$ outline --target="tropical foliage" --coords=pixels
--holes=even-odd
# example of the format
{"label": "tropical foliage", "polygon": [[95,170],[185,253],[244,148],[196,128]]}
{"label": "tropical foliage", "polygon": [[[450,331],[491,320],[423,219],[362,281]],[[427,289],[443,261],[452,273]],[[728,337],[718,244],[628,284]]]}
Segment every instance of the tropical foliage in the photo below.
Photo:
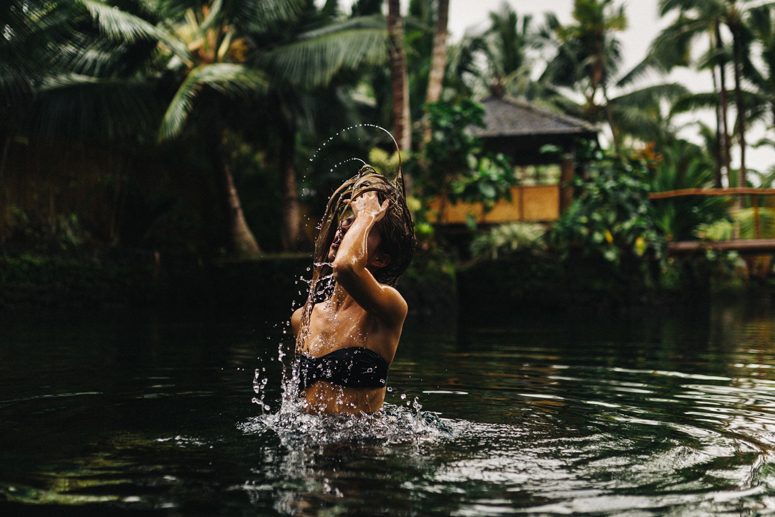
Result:
{"label": "tropical foliage", "polygon": [[475,236],[471,244],[471,252],[474,257],[481,257],[495,260],[501,257],[520,251],[534,251],[544,248],[544,236],[547,229],[541,225],[533,223],[523,223],[517,222],[503,224],[496,226],[487,232],[481,233]]}
{"label": "tropical foliage", "polygon": [[[8,0],[0,10],[0,239],[57,239],[71,247],[89,241],[152,247],[166,246],[237,255],[309,248],[315,218],[335,184],[352,174],[350,161],[366,157],[385,172],[396,168],[395,146],[386,134],[363,123],[384,127],[395,133],[414,195],[410,201],[424,232],[423,202],[434,198],[483,204],[486,209],[508,194],[518,179],[505,157],[488,154],[465,129],[483,123],[478,99],[492,95],[517,97],[590,122],[602,130],[601,145],[577,152],[576,200],[548,235],[553,246],[568,255],[578,249],[616,264],[635,258],[661,255],[664,242],[707,237],[738,227],[741,236],[750,230],[747,203],[718,197],[693,197],[648,201],[648,193],[680,189],[773,184],[774,172],[751,170],[745,158],[751,146],[775,146],[775,6],[738,0],[660,0],[655,8],[669,21],[636,67],[625,71],[621,35],[628,28],[627,4],[610,0],[574,0],[569,23],[550,13],[542,21],[518,11],[518,2],[505,3],[490,15],[487,26],[450,43],[447,32],[448,0],[411,0],[403,14],[397,0],[357,0],[348,13],[337,0]],[[506,226],[477,237],[476,253],[493,256],[530,242],[527,226]],[[683,85],[652,80],[680,66],[713,76],[713,91],[689,92]],[[695,124],[701,146],[684,139],[692,127],[677,128],[676,115],[710,109],[715,115],[714,128]],[[64,148],[60,166],[51,167],[47,158]],[[751,127],[763,131],[765,137],[751,143]],[[760,230],[769,224],[767,208],[761,208]]]}
{"label": "tropical foliage", "polygon": [[554,246],[566,256],[578,249],[585,255],[600,255],[606,260],[615,264],[634,257],[641,257],[648,252],[657,259],[663,255],[664,241],[654,221],[652,205],[648,196],[649,188],[646,182],[648,173],[645,163],[640,158],[623,162],[613,155],[601,155],[590,169],[588,179],[578,179],[575,184],[580,194],[552,228],[550,239]]}

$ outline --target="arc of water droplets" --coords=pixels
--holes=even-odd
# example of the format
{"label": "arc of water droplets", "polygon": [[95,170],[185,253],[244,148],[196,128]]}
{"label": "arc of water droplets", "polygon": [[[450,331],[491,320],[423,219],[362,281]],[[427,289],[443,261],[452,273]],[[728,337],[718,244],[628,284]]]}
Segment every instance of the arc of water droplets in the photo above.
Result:
{"label": "arc of water droplets", "polygon": [[[338,132],[333,136],[329,137],[328,141],[324,142],[315,152],[310,159],[310,162],[313,162],[322,149],[336,137],[348,131],[353,130],[360,127],[369,127],[378,129],[386,133],[393,141],[395,145],[396,149],[399,149],[398,145],[394,137],[389,131],[382,127],[374,124],[366,123],[362,123],[351,126]],[[342,164],[340,162],[337,166]]]}
{"label": "arc of water droplets", "polygon": [[340,162],[333,166],[330,170],[330,172],[331,172],[335,171],[333,170],[344,164],[351,161],[360,161],[362,165],[366,165],[368,163],[361,159],[356,157],[352,157],[344,160]]}

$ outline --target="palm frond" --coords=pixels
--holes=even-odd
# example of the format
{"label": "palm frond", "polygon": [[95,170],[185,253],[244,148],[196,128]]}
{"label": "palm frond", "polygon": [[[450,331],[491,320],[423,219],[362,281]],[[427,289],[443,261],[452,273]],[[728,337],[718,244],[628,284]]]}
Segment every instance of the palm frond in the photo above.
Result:
{"label": "palm frond", "polygon": [[191,56],[186,46],[174,36],[139,17],[94,0],[76,0],[86,8],[92,17],[104,32],[107,37],[121,41],[134,42],[144,40],[158,40],[163,42],[179,57],[187,63],[192,63]]}
{"label": "palm frond", "polygon": [[222,94],[231,95],[247,94],[266,88],[266,78],[262,72],[239,64],[217,63],[216,64],[204,65],[193,69],[178,89],[163,118],[158,137],[160,141],[173,138],[181,132],[193,107],[193,103],[198,91],[204,86],[210,87]]}
{"label": "palm frond", "polygon": [[695,65],[698,70],[711,70],[715,67],[728,66],[733,62],[732,49],[729,45],[721,49],[711,48],[696,60]]}
{"label": "palm frond", "polygon": [[386,19],[382,14],[376,15],[362,16],[331,24],[315,29],[304,32],[297,37],[298,40],[307,40],[349,31],[362,30],[370,30],[381,31],[386,30]]}
{"label": "palm frond", "polygon": [[257,32],[262,32],[280,23],[292,20],[299,16],[302,11],[305,4],[305,0],[261,0],[257,1],[250,1],[240,2],[232,14],[234,19],[246,21],[246,26],[250,31]]}
{"label": "palm frond", "polygon": [[217,24],[222,17],[223,7],[223,0],[214,0],[209,6],[205,19],[199,27],[200,32],[203,34]]}
{"label": "palm frond", "polygon": [[667,129],[666,125],[657,113],[633,106],[620,106],[612,107],[612,112],[616,127],[620,132],[625,133],[645,142],[654,141],[664,141]]}
{"label": "palm frond", "polygon": [[723,12],[725,8],[725,0],[659,0],[660,15],[663,16],[673,10],[684,11],[697,11],[711,15]]}
{"label": "palm frond", "polygon": [[672,106],[671,111],[671,115],[679,113],[683,113],[696,110],[707,109],[715,109],[719,102],[719,94],[714,92],[708,93],[696,93],[685,96],[677,100]]}
{"label": "palm frond", "polygon": [[661,31],[651,44],[648,55],[653,65],[664,71],[669,71],[676,66],[685,66],[690,63],[691,57],[692,43],[697,36],[707,32],[709,25],[707,20],[700,18],[692,18],[680,15],[672,24]]}
{"label": "palm frond", "polygon": [[[694,93],[680,98],[675,101],[671,109],[671,115],[691,111],[703,109],[715,109],[719,101],[719,93],[713,92],[706,92],[702,93]],[[742,96],[746,111],[749,115],[760,116],[761,111],[768,101],[767,97],[757,92],[743,91]],[[728,99],[729,104],[733,106],[737,103],[734,95],[730,95]]]}
{"label": "palm frond", "polygon": [[644,77],[653,71],[661,72],[663,70],[652,56],[648,56],[639,63],[628,72],[616,81],[615,85],[619,88],[623,88],[636,82]]}
{"label": "palm frond", "polygon": [[665,84],[660,84],[647,87],[611,99],[611,103],[617,105],[643,108],[656,105],[663,100],[673,100],[688,94],[689,92],[685,86],[677,83],[669,83]]}
{"label": "palm frond", "polygon": [[353,29],[327,33],[313,38],[302,37],[297,41],[265,54],[260,57],[262,64],[269,66],[278,73],[279,78],[302,88],[312,88],[328,84],[337,72],[342,70],[355,69],[364,65],[382,65],[388,60],[388,41],[386,29],[379,30],[371,29]]}

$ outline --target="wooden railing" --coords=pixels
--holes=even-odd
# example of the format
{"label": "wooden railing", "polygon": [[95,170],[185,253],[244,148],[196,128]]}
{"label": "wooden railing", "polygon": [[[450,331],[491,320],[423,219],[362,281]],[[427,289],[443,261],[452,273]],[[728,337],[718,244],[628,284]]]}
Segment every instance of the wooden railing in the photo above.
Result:
{"label": "wooden railing", "polygon": [[775,253],[775,239],[762,239],[758,200],[758,196],[775,196],[775,189],[769,188],[757,188],[737,187],[739,188],[689,189],[682,189],[670,191],[649,193],[649,198],[655,200],[692,196],[739,196],[748,195],[752,196],[752,205],[754,213],[755,239],[749,240],[737,240],[722,242],[692,241],[672,242],[667,243],[667,251],[672,254],[689,254],[703,250],[711,249],[717,251],[736,251],[749,254],[760,254]]}

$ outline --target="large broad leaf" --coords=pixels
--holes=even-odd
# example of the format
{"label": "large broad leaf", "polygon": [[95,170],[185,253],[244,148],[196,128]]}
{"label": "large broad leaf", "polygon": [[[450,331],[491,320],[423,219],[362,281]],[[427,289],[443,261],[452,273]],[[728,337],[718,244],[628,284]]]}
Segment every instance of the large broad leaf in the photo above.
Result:
{"label": "large broad leaf", "polygon": [[[696,94],[687,95],[678,99],[673,105],[671,110],[671,114],[681,113],[701,109],[715,109],[719,102],[720,93],[694,93]],[[767,105],[767,98],[757,93],[746,91],[742,92],[743,101],[748,111],[763,104]],[[734,92],[730,91],[728,95],[728,103],[735,106],[735,97]]]}
{"label": "large broad leaf", "polygon": [[260,57],[260,64],[270,67],[279,74],[278,78],[303,88],[312,88],[327,85],[335,75],[342,70],[353,70],[366,65],[382,65],[388,61],[388,37],[384,19],[382,23],[377,23],[375,18],[369,19],[358,19],[311,32],[303,35],[295,42],[285,45]]}
{"label": "large broad leaf", "polygon": [[707,35],[713,20],[683,16],[679,16],[672,24],[661,31],[650,45],[649,58],[656,67],[663,71],[669,71],[676,66],[687,66],[691,60],[692,44],[697,37]]}
{"label": "large broad leaf", "polygon": [[655,115],[652,111],[633,106],[620,106],[612,106],[616,127],[620,130],[644,141],[659,141],[663,139],[667,128],[665,122]]}
{"label": "large broad leaf", "polygon": [[275,25],[282,22],[294,19],[302,12],[305,0],[243,0],[229,2],[230,13],[233,19],[239,20],[245,24],[249,31],[254,32],[262,32]]}
{"label": "large broad leaf", "polygon": [[258,90],[263,90],[266,86],[265,76],[262,72],[239,64],[218,63],[196,67],[191,71],[176,93],[165,114],[159,132],[159,141],[176,137],[182,130],[193,107],[193,103],[198,91],[204,86],[210,87],[223,94],[230,95],[246,95]]}
{"label": "large broad leaf", "polygon": [[668,83],[643,88],[611,99],[611,103],[622,106],[637,107],[647,108],[656,105],[662,100],[673,100],[687,95],[689,92],[685,86],[675,83]]}
{"label": "large broad leaf", "polygon": [[661,17],[673,10],[686,11],[696,11],[707,17],[719,15],[725,13],[727,0],[660,0],[659,5],[660,13]]}
{"label": "large broad leaf", "polygon": [[186,46],[166,30],[160,28],[137,16],[93,0],[78,0],[78,2],[86,8],[105,34],[108,37],[129,42],[134,42],[144,40],[158,40],[163,42],[181,59],[187,63],[192,63],[192,58]]}

